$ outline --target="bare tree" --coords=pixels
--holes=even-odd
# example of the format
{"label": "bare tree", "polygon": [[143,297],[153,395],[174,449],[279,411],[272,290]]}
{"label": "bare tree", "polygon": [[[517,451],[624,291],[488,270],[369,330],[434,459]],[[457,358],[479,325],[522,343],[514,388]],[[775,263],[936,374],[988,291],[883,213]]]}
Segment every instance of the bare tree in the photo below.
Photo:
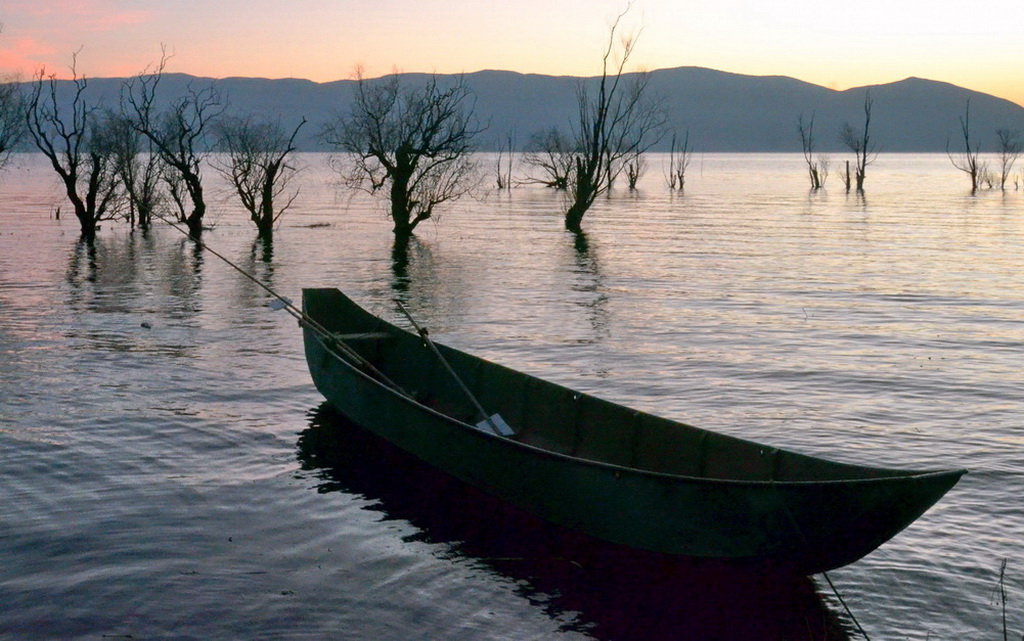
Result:
{"label": "bare tree", "polygon": [[567,189],[570,174],[574,165],[574,152],[571,141],[556,128],[552,128],[534,133],[528,142],[523,159],[526,165],[531,168],[531,175],[522,182],[537,184],[554,189],[563,190]]}
{"label": "bare tree", "polygon": [[648,166],[647,160],[643,154],[638,152],[625,159],[623,166],[623,170],[626,176],[629,190],[634,191],[640,178],[645,174]]}
{"label": "bare tree", "polygon": [[661,104],[648,96],[649,73],[623,74],[637,39],[633,36],[622,37],[618,63],[612,61],[619,24],[631,7],[627,8],[615,18],[610,30],[608,43],[602,59],[602,73],[593,92],[584,80],[577,87],[578,118],[574,132],[574,163],[569,182],[569,203],[565,215],[565,227],[571,231],[580,232],[582,219],[598,196],[606,192],[622,168],[623,160],[647,150],[659,140],[663,132],[665,117]]}
{"label": "bare tree", "polygon": [[161,164],[159,179],[166,190],[166,194],[173,205],[173,210],[174,216],[177,221],[183,221],[187,219],[189,213],[190,199],[189,192],[181,172],[165,164]]}
{"label": "bare tree", "polygon": [[0,170],[8,164],[12,150],[19,144],[25,133],[25,126],[24,103],[23,97],[16,82],[0,82]]}
{"label": "bare tree", "polygon": [[[11,152],[20,143],[25,131],[24,99],[18,84],[13,76],[0,79],[0,170],[9,162]],[[0,21],[0,34],[3,30],[3,23]]]}
{"label": "bare tree", "polygon": [[[854,152],[855,156],[854,179],[855,177],[857,191],[862,193],[866,174],[866,167],[873,164],[878,154],[877,146],[870,139],[870,126],[873,103],[873,98],[868,90],[865,96],[863,109],[865,117],[863,130],[859,131],[855,130],[849,123],[844,123],[841,129],[839,137],[841,142]],[[845,181],[849,191],[849,173],[847,169],[847,177]]]}
{"label": "bare tree", "polygon": [[190,83],[186,95],[173,100],[165,111],[157,112],[156,97],[168,56],[164,53],[154,73],[143,72],[126,82],[122,96],[122,110],[131,116],[136,129],[150,141],[169,171],[177,172],[179,178],[170,181],[185,189],[174,196],[178,209],[179,222],[184,223],[193,237],[201,236],[207,206],[205,201],[202,180],[202,167],[209,152],[208,132],[225,107],[220,95],[212,84],[198,89]]}
{"label": "bare tree", "polygon": [[830,174],[831,166],[831,161],[829,156],[825,154],[818,154],[816,158],[816,165],[820,187],[824,188]]}
{"label": "bare tree", "polygon": [[476,166],[471,155],[475,138],[482,130],[474,118],[472,94],[462,78],[447,86],[442,86],[435,75],[420,89],[403,91],[398,73],[375,81],[364,79],[361,70],[357,70],[357,87],[350,113],[327,125],[321,134],[325,142],[348,155],[349,165],[341,169],[349,185],[374,194],[385,190],[389,198],[393,230],[397,238],[408,238],[419,223],[432,217],[437,206],[460,197],[477,184]]}
{"label": "bare tree", "polygon": [[966,101],[965,114],[959,118],[965,151],[955,156],[950,150],[948,138],[946,146],[946,152],[954,167],[968,174],[971,181],[971,195],[976,193],[987,172],[987,164],[980,160],[980,145],[975,141],[972,146],[970,126],[970,99]]}
{"label": "bare tree", "polygon": [[29,135],[35,145],[47,158],[63,184],[66,195],[80,224],[82,239],[92,241],[95,237],[99,221],[116,217],[120,185],[114,165],[110,139],[100,121],[101,112],[98,106],[89,104],[84,95],[88,85],[86,78],[78,74],[76,67],[77,55],[73,55],[71,70],[72,77],[66,88],[70,96],[59,95],[59,83],[54,74],[47,75],[43,67],[36,73],[26,101],[25,116]]}
{"label": "bare tree", "polygon": [[250,117],[223,120],[216,127],[219,139],[219,146],[227,155],[227,162],[217,166],[218,171],[231,183],[258,231],[258,237],[266,241],[272,241],[274,225],[295,199],[297,192],[292,193],[284,204],[275,204],[279,196],[285,193],[291,180],[297,171],[297,167],[287,161],[296,148],[295,140],[299,130],[308,122],[304,117],[289,136],[278,121],[260,120]]}
{"label": "bare tree", "polygon": [[496,187],[499,191],[512,188],[512,178],[515,155],[515,138],[514,131],[510,130],[506,134],[504,139],[499,145],[495,170],[495,179]]}
{"label": "bare tree", "polygon": [[161,201],[160,181],[162,169],[161,157],[156,153],[150,140],[138,132],[131,118],[123,113],[108,111],[104,117],[102,126],[104,138],[111,153],[115,172],[122,186],[127,202],[127,210],[125,214],[129,223],[133,228],[137,225],[144,230],[150,229],[152,218]]}
{"label": "bare tree", "polygon": [[803,153],[807,167],[812,190],[818,190],[825,186],[829,171],[829,159],[821,154],[815,155],[815,148],[816,140],[814,136],[814,113],[805,123],[803,114],[799,114],[797,125],[801,140]]}
{"label": "bare tree", "polygon": [[1012,172],[1015,163],[1024,149],[1024,140],[1022,140],[1020,131],[1002,128],[997,130],[998,146],[1000,166],[1000,189],[1005,191],[1006,187],[1006,183]]}
{"label": "bare tree", "polygon": [[689,130],[687,129],[681,142],[677,143],[677,136],[673,131],[670,149],[669,166],[667,177],[668,186],[672,190],[684,191],[686,172],[688,167],[692,159],[692,149],[689,142]]}

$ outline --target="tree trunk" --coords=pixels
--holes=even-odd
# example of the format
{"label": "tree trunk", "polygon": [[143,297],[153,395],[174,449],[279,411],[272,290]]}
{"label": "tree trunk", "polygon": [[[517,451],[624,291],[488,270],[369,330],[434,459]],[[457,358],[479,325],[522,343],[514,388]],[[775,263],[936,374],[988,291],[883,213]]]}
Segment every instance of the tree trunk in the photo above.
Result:
{"label": "tree trunk", "polygon": [[586,160],[576,157],[576,166],[572,188],[573,200],[565,215],[565,228],[575,233],[582,231],[581,223],[584,216],[596,198],[599,187],[598,180],[594,177],[600,170],[601,157],[591,157]]}
{"label": "tree trunk", "polygon": [[584,204],[577,201],[570,206],[565,215],[565,225],[566,229],[578,234],[582,232],[582,228],[581,224],[584,216],[589,207]]}
{"label": "tree trunk", "polygon": [[81,233],[81,238],[90,243],[95,240],[97,232],[97,223],[93,218],[87,215],[80,215],[76,210],[76,214],[80,223]]}
{"label": "tree trunk", "polygon": [[412,237],[414,225],[409,224],[408,219],[396,219],[393,228],[393,232],[397,241],[400,240],[407,240]]}
{"label": "tree trunk", "polygon": [[152,212],[153,208],[151,204],[145,203],[140,203],[137,210],[138,222],[139,227],[144,231],[148,230],[151,226]]}
{"label": "tree trunk", "polygon": [[193,205],[192,213],[187,217],[185,222],[189,232],[193,237],[198,238],[202,235],[203,227],[203,220],[206,209],[205,201],[203,197],[203,190],[200,177],[191,173],[184,177]]}
{"label": "tree trunk", "polygon": [[258,232],[258,238],[268,241],[272,241],[273,235],[273,229],[274,225],[272,204],[268,205],[264,203],[260,216],[256,219],[256,223]]}
{"label": "tree trunk", "polygon": [[415,225],[412,219],[411,205],[409,191],[409,182],[412,174],[396,170],[391,185],[391,217],[393,221],[393,231],[397,238],[407,238],[411,236]]}
{"label": "tree trunk", "polygon": [[190,235],[198,239],[202,234],[203,228],[203,219],[206,207],[204,203],[196,203],[192,213],[187,217],[185,222]]}
{"label": "tree trunk", "polygon": [[67,196],[73,207],[77,219],[80,225],[82,239],[92,242],[96,236],[96,232],[97,222],[94,217],[76,191],[75,179],[72,175],[70,178],[64,178]]}
{"label": "tree trunk", "polygon": [[274,184],[274,174],[268,172],[267,178],[262,187],[259,215],[252,217],[258,229],[258,238],[262,239],[267,242],[271,242],[273,238],[274,216],[273,190]]}
{"label": "tree trunk", "polygon": [[258,232],[257,237],[262,240],[269,242],[272,242],[273,238],[273,221],[267,222],[266,218],[261,218],[257,224],[257,228]]}

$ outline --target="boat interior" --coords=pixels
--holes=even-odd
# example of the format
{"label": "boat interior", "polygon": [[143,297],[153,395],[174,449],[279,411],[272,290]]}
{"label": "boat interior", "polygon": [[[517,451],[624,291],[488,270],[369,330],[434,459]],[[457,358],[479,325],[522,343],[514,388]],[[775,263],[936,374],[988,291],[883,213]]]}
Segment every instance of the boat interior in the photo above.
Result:
{"label": "boat interior", "polygon": [[[438,344],[439,351],[489,415],[498,414],[514,433],[508,436],[493,435],[559,454],[627,468],[674,475],[751,482],[821,482],[914,475],[918,472],[844,464],[767,446],[702,429],[640,411],[573,390]],[[421,338],[369,314],[343,297],[359,313],[346,309],[343,319],[333,314],[315,317],[354,350],[399,387],[402,394],[429,408],[477,429],[489,427],[454,377]]]}

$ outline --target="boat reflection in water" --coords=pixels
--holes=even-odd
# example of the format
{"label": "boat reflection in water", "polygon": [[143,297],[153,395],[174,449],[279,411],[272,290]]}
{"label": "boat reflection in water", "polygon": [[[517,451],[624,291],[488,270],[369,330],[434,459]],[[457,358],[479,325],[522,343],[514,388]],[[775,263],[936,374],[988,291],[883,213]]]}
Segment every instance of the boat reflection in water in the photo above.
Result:
{"label": "boat reflection in water", "polygon": [[368,509],[382,512],[387,520],[405,520],[420,531],[415,540],[445,545],[445,558],[462,556],[512,580],[521,596],[543,608],[553,620],[566,621],[564,627],[601,639],[805,639],[828,640],[849,638],[836,614],[827,608],[810,578],[714,562],[702,562],[610,545],[549,523],[439,471],[363,429],[324,403],[311,413],[310,426],[298,439],[298,455],[303,469],[316,473],[318,492],[338,491],[359,495],[374,502]]}

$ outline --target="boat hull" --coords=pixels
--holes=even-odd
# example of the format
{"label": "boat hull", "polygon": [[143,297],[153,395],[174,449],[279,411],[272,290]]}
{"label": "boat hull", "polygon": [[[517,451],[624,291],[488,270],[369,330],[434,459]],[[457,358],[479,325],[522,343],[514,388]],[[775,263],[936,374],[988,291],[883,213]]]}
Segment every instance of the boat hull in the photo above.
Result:
{"label": "boat hull", "polygon": [[[490,434],[415,399],[415,395],[394,389],[335,353],[319,333],[306,327],[304,341],[308,365],[316,387],[335,408],[366,429],[454,477],[478,487],[544,519],[604,541],[667,554],[765,564],[809,574],[847,565],[866,555],[914,521],[956,483],[964,471],[914,472],[856,478],[786,481],[715,478],[650,471],[573,456]],[[305,290],[304,311],[333,332],[401,332],[369,315],[335,290]],[[445,347],[444,352],[456,362],[475,358]],[[482,367],[499,367],[477,358]]]}

